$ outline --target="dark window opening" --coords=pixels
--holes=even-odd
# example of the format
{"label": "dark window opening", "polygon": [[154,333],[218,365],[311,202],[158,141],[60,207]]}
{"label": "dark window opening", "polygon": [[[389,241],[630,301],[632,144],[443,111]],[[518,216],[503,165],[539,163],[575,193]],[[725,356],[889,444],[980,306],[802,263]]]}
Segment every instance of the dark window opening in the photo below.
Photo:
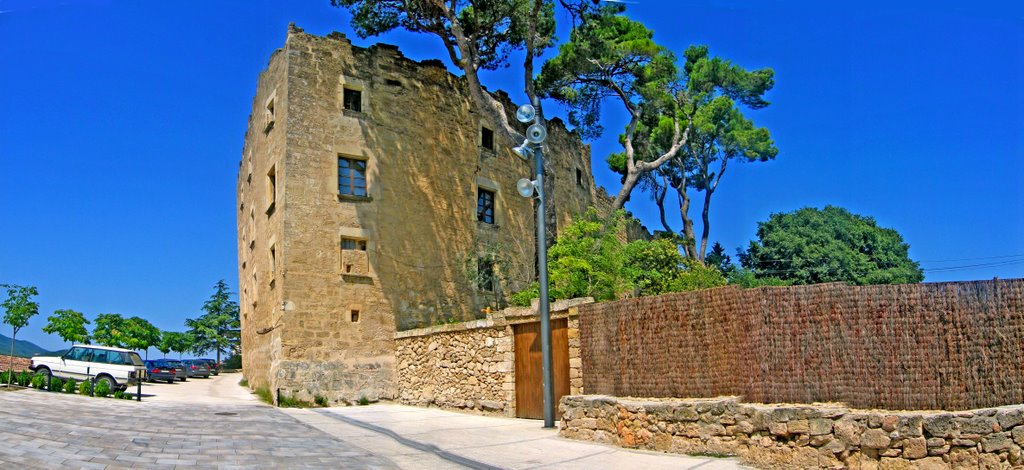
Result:
{"label": "dark window opening", "polygon": [[402,85],[401,81],[393,79],[387,79],[386,78],[385,83],[390,86],[394,86],[401,87]]}
{"label": "dark window opening", "polygon": [[268,179],[268,184],[267,188],[268,192],[267,197],[267,201],[269,205],[273,205],[276,201],[276,168],[272,167],[267,175]]}
{"label": "dark window opening", "polygon": [[342,250],[353,250],[366,251],[366,247],[367,245],[365,240],[359,240],[355,239],[343,238],[342,241]]}
{"label": "dark window opening", "polygon": [[578,186],[583,186],[583,174],[581,169],[577,168],[576,171],[576,182]]}
{"label": "dark window opening", "polygon": [[358,112],[362,112],[361,105],[361,91],[348,88],[344,88],[343,93],[343,109]]}
{"label": "dark window opening", "polygon": [[486,149],[490,150],[494,150],[494,135],[493,130],[482,126],[481,131],[481,146]]}
{"label": "dark window opening", "polygon": [[495,288],[495,284],[494,261],[489,258],[482,258],[478,260],[478,268],[477,285],[478,289],[483,291],[494,292]]}
{"label": "dark window opening", "polygon": [[339,194],[344,195],[365,197],[367,194],[366,169],[366,161],[343,157],[338,157],[338,180]]}
{"label": "dark window opening", "polygon": [[350,318],[351,322],[355,323],[359,321],[360,310],[351,310],[350,314]]}
{"label": "dark window opening", "polygon": [[478,221],[490,224],[494,224],[494,192],[479,187],[478,192],[477,219]]}

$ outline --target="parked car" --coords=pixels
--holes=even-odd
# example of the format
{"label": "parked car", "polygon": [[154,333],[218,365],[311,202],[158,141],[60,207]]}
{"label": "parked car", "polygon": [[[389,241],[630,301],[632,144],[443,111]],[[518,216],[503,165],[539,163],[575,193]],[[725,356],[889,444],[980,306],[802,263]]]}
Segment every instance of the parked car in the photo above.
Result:
{"label": "parked car", "polygon": [[162,359],[158,359],[154,360],[148,360],[144,361],[147,371],[147,378],[148,382],[165,381],[169,383],[174,383],[178,373],[177,367],[181,367],[180,363],[176,366],[171,364],[169,361]]}
{"label": "parked car", "polygon": [[201,377],[208,378],[212,375],[209,366],[205,361],[194,359],[188,359],[183,361],[182,361],[188,373],[188,377]]}
{"label": "parked car", "polygon": [[178,380],[183,382],[187,380],[188,375],[188,371],[186,366],[181,360],[173,359],[163,359],[171,366],[176,369],[176,377]]}
{"label": "parked car", "polygon": [[50,375],[65,379],[72,378],[81,381],[94,379],[97,383],[106,382],[111,390],[123,390],[146,378],[146,365],[137,353],[126,349],[91,345],[74,345],[65,354],[58,356],[37,356],[32,358],[31,370],[38,374]]}
{"label": "parked car", "polygon": [[206,361],[209,365],[212,375],[216,376],[220,374],[219,373],[222,365],[215,360],[210,358],[200,358],[201,361]]}

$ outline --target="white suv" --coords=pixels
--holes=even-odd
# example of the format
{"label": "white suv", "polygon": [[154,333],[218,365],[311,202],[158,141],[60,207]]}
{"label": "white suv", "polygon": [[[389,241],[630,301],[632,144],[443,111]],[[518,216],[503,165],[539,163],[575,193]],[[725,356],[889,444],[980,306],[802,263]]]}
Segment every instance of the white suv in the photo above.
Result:
{"label": "white suv", "polygon": [[119,348],[89,345],[75,345],[62,356],[38,356],[32,358],[31,370],[39,374],[51,375],[66,379],[72,378],[81,381],[95,378],[97,383],[106,381],[111,390],[123,390],[130,385],[134,385],[140,379],[145,379],[146,369],[141,358],[136,352]]}

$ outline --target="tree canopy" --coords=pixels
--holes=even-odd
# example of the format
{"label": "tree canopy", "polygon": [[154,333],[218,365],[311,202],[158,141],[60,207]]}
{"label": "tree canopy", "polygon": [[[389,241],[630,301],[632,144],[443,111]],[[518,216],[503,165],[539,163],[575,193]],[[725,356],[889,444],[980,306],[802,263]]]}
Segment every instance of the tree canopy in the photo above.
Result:
{"label": "tree canopy", "polygon": [[[623,241],[625,218],[621,210],[609,218],[602,218],[592,209],[566,227],[549,251],[549,264],[550,294],[553,299],[564,299],[578,297],[593,297],[597,300],[613,300],[629,296],[655,295],[670,292],[693,290],[725,285],[725,278],[717,269],[683,258],[673,237],[650,240],[637,240],[627,243]],[[530,299],[538,297],[535,283],[531,288],[510,297],[513,304],[528,305]]]}
{"label": "tree canopy", "polygon": [[233,299],[225,281],[221,280],[215,284],[215,291],[202,307],[204,314],[197,319],[187,319],[185,323],[193,340],[193,352],[215,351],[218,363],[222,352],[233,351],[238,349],[240,330],[239,305]]}
{"label": "tree canopy", "polygon": [[70,343],[89,343],[90,339],[88,330],[86,326],[91,322],[80,312],[69,309],[61,309],[56,311],[48,317],[48,323],[42,329],[45,333],[52,334],[56,334],[63,340]]}
{"label": "tree canopy", "polygon": [[162,331],[161,338],[158,348],[165,355],[169,352],[179,352],[179,359],[184,353],[193,351],[194,348],[192,336],[186,332]]}
{"label": "tree canopy", "polygon": [[919,264],[908,257],[909,246],[894,229],[879,227],[873,218],[854,214],[840,207],[827,206],[823,209],[803,208],[792,212],[772,214],[767,221],[758,223],[757,240],[750,242],[748,249],[740,255],[741,264],[759,277],[773,277],[796,284],[809,284],[829,282],[846,282],[858,285],[912,283],[921,282],[924,277]]}
{"label": "tree canopy", "polygon": [[129,333],[126,319],[121,314],[108,313],[98,314],[93,323],[93,330],[92,339],[98,344],[105,346],[126,348],[128,344],[128,337]]}

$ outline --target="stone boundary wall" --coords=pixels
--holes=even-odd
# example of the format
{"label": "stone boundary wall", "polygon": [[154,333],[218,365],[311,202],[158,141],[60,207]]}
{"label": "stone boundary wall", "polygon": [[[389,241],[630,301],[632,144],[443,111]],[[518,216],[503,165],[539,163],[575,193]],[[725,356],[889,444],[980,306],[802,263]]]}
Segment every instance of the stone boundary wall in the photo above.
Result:
{"label": "stone boundary wall", "polygon": [[[402,331],[395,334],[398,390],[399,401],[405,405],[430,406],[515,417],[515,400],[514,325],[538,321],[536,304],[530,308],[509,308],[496,312],[483,319],[460,323]],[[594,301],[588,298],[554,302],[551,306],[551,319],[567,318],[569,342],[570,394],[583,394],[583,381],[581,367],[577,306]]]}
{"label": "stone boundary wall", "polygon": [[1021,448],[1024,444],[1024,405],[1018,405],[958,412],[857,410],[831,404],[783,405],[742,404],[736,396],[707,399],[629,399],[590,395],[564,397],[559,404],[563,413],[560,433],[562,437],[605,443],[623,447],[677,453],[737,456],[745,463],[761,468],[845,468],[868,469],[1021,468],[1024,464]]}
{"label": "stone boundary wall", "polygon": [[585,389],[592,394],[643,397],[693,397],[742,396],[745,402],[772,403],[842,402],[858,408],[965,410],[1024,403],[1024,279],[864,286],[835,284],[747,289],[729,287],[586,305],[579,307]]}
{"label": "stone boundary wall", "polygon": [[[15,356],[14,355],[13,370],[17,371],[28,370],[31,365],[31,359]],[[7,355],[0,355],[0,371],[7,370],[10,364],[11,356]]]}

